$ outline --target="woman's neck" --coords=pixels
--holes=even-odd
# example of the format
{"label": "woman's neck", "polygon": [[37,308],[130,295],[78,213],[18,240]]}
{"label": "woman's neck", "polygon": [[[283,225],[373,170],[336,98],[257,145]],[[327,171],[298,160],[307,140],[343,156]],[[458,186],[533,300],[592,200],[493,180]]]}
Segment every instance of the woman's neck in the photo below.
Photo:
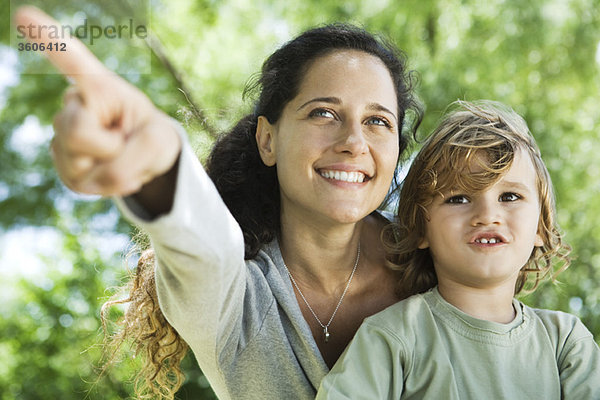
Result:
{"label": "woman's neck", "polygon": [[[400,300],[395,294],[396,276],[385,266],[385,253],[379,236],[386,220],[371,215],[354,224],[336,224],[334,220],[321,224],[307,225],[308,218],[285,218],[282,214],[282,227],[280,241],[281,250],[284,260],[302,293],[295,290],[299,306],[311,330],[327,366],[332,367],[348,344],[364,319]],[[351,283],[349,279],[356,262],[359,240],[360,242],[360,258]],[[328,330],[332,334],[329,342],[324,342],[323,324],[328,324]],[[313,312],[320,318],[321,324],[314,317]]]}
{"label": "woman's neck", "polygon": [[279,240],[282,256],[288,268],[296,280],[325,293],[337,293],[340,283],[345,283],[356,261],[363,221],[349,224],[336,224],[329,221],[302,220],[293,216],[282,215],[281,222],[281,232]]}

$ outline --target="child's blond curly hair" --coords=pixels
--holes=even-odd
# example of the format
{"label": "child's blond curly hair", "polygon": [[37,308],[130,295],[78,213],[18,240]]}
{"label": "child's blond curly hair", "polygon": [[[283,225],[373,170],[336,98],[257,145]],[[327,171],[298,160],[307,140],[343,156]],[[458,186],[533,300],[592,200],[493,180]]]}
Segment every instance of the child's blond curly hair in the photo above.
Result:
{"label": "child's blond curly hair", "polygon": [[[458,101],[452,104],[457,108],[448,114],[424,144],[415,159],[403,183],[399,200],[398,219],[384,231],[384,241],[389,254],[389,267],[400,272],[399,293],[402,297],[424,292],[438,283],[429,249],[419,249],[418,247],[425,235],[427,208],[436,196],[451,188],[459,188],[466,191],[480,192],[494,184],[510,169],[516,152],[521,151],[530,157],[535,168],[540,207],[539,233],[543,240],[543,246],[534,248],[528,261],[522,268],[515,286],[515,294],[533,291],[544,278],[553,278],[568,267],[570,247],[563,242],[555,217],[555,202],[552,182],[537,145],[524,120],[513,110],[499,103],[490,101],[469,102]],[[481,168],[476,172],[472,172],[475,165]]]}

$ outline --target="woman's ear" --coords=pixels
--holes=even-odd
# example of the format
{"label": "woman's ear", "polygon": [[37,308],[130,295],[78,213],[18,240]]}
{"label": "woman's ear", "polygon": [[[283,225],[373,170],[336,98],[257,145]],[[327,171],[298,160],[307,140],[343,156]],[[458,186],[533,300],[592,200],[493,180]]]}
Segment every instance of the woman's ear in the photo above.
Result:
{"label": "woman's ear", "polygon": [[275,142],[274,127],[264,116],[259,116],[257,121],[256,136],[256,140],[260,156],[264,164],[270,167],[276,164]]}
{"label": "woman's ear", "polygon": [[425,237],[423,238],[422,238],[418,246],[418,249],[425,249],[429,248],[429,243],[427,238]]}

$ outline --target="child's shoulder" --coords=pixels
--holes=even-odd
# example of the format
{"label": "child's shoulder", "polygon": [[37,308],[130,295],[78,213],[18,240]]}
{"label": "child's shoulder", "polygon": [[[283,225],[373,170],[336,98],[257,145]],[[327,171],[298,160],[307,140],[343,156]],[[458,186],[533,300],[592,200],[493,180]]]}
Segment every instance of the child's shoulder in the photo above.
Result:
{"label": "child's shoulder", "polygon": [[572,314],[560,311],[545,309],[532,308],[524,305],[524,314],[534,320],[539,326],[545,330],[550,338],[561,343],[568,341],[575,341],[587,337],[594,337],[578,317]]}
{"label": "child's shoulder", "polygon": [[374,328],[381,329],[404,338],[409,337],[415,332],[419,332],[418,327],[429,323],[435,323],[430,307],[425,299],[428,293],[414,295],[398,302],[379,312],[365,319],[364,324]]}
{"label": "child's shoulder", "polygon": [[572,326],[576,324],[580,321],[578,317],[572,314],[566,312],[554,310],[538,308],[534,308],[523,304],[523,308],[525,313],[538,319],[545,324],[556,326]]}

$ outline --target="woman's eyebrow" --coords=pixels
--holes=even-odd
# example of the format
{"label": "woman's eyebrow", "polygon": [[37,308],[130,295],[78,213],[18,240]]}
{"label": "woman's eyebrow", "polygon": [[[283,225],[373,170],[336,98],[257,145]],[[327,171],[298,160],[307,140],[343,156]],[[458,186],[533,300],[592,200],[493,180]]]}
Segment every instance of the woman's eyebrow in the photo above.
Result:
{"label": "woman's eyebrow", "polygon": [[306,106],[311,103],[316,102],[321,102],[334,104],[338,105],[341,104],[341,99],[340,99],[336,97],[318,97],[310,100],[306,102],[296,109],[298,111]]}
{"label": "woman's eyebrow", "polygon": [[367,109],[377,111],[379,111],[391,114],[397,122],[397,116],[390,110],[386,107],[378,103],[370,103],[367,105]]}

